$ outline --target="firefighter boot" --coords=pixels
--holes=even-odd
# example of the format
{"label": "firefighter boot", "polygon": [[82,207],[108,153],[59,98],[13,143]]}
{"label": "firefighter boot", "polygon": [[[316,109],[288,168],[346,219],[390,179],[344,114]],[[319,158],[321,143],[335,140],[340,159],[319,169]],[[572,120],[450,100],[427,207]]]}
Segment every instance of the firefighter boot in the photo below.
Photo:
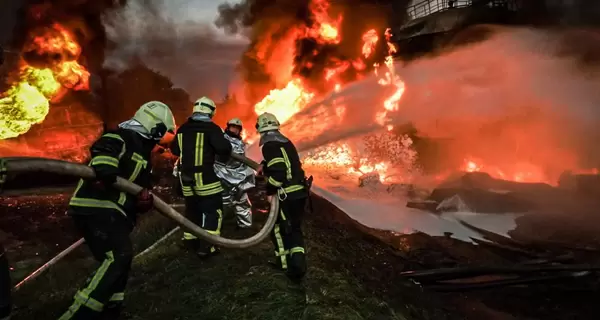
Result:
{"label": "firefighter boot", "polygon": [[306,258],[305,254],[301,252],[297,252],[290,255],[288,259],[289,263],[288,264],[288,268],[286,274],[292,281],[296,282],[300,282],[304,277],[306,273],[307,269]]}
{"label": "firefighter boot", "polygon": [[199,240],[195,249],[195,253],[199,258],[203,259],[203,260],[219,254],[220,252],[219,248],[218,248],[210,243],[207,242],[202,240]]}

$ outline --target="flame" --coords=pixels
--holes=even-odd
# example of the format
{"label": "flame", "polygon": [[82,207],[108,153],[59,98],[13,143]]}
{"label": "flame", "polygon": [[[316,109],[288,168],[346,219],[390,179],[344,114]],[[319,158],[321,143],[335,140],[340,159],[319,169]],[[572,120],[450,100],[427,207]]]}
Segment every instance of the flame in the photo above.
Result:
{"label": "flame", "polygon": [[462,171],[471,172],[484,172],[489,174],[494,178],[526,183],[543,182],[553,185],[557,182],[553,181],[545,174],[543,169],[530,163],[524,162],[515,163],[510,165],[504,165],[502,169],[493,165],[486,165],[480,160],[472,158],[465,158]]}
{"label": "flame", "polygon": [[[348,167],[346,173],[359,176],[377,172],[381,181],[385,181],[388,176],[387,171],[390,164],[384,161],[375,161],[366,157],[359,156],[360,152],[354,149],[349,144],[338,143],[307,156],[302,160],[308,165],[323,167],[331,166],[340,167]],[[319,95],[307,88],[299,77],[289,76],[293,79],[282,88],[271,90],[269,94],[255,105],[254,109],[257,115],[266,112],[273,113],[282,124],[286,122],[297,113],[307,107]],[[391,34],[388,28],[385,33],[388,52],[384,65],[385,71],[379,81],[379,85],[392,87],[394,92],[384,101],[381,112],[376,115],[375,121],[390,130],[394,127],[385,124],[387,113],[398,109],[398,104],[404,92],[404,84],[394,71],[393,60],[393,55],[396,51],[395,46],[390,42]],[[313,0],[310,7],[316,22],[303,33],[319,41],[336,44],[342,40],[339,28],[343,17],[331,18],[328,13],[329,3],[325,0]],[[336,65],[327,69],[323,79],[323,83],[331,83],[334,91],[339,91],[343,84],[339,76],[351,66],[358,70],[366,70],[366,64],[365,59],[371,58],[375,51],[379,38],[377,30],[372,29],[365,32],[363,36],[362,57],[352,61],[337,61]],[[347,110],[339,105],[336,109],[337,116],[341,119]],[[376,77],[380,72],[380,66],[374,63]],[[293,68],[282,66],[280,70],[293,70]],[[248,142],[256,141],[256,137],[249,137]]]}
{"label": "flame", "polygon": [[307,34],[313,38],[320,39],[326,42],[336,44],[341,41],[340,26],[342,22],[342,15],[334,19],[330,18],[328,11],[330,6],[328,0],[313,0],[311,3],[310,8],[315,19],[315,27],[307,29]]}
{"label": "flame", "polygon": [[69,31],[59,24],[54,24],[38,34],[34,36],[26,48],[28,52],[33,52],[39,56],[47,56],[52,57],[53,61],[43,68],[38,68],[27,64],[22,58],[20,64],[18,81],[12,84],[6,92],[0,95],[0,140],[13,138],[28,132],[34,124],[38,124],[44,121],[49,112],[50,104],[58,102],[66,92],[63,88],[74,90],[89,90],[89,72],[77,62],[81,52],[81,48]]}
{"label": "flame", "polygon": [[305,91],[301,78],[296,78],[291,81],[282,89],[277,89],[271,90],[269,94],[261,101],[255,105],[255,110],[257,114],[261,114],[267,112],[274,114],[282,124],[283,123],[290,119],[296,113],[301,110],[311,101],[315,94]]}
{"label": "flame", "polygon": [[303,160],[303,165],[325,168],[347,168],[346,173],[354,175],[358,177],[372,173],[378,173],[380,182],[385,182],[387,178],[387,172],[389,164],[385,162],[378,162],[374,163],[368,158],[359,156],[357,152],[348,144],[344,143],[340,143],[328,146],[327,146],[313,152],[306,156]]}
{"label": "flame", "polygon": [[363,42],[362,53],[365,58],[369,58],[373,53],[375,50],[376,45],[379,41],[379,37],[376,30],[374,29],[370,29],[372,30],[367,31],[362,37]]}

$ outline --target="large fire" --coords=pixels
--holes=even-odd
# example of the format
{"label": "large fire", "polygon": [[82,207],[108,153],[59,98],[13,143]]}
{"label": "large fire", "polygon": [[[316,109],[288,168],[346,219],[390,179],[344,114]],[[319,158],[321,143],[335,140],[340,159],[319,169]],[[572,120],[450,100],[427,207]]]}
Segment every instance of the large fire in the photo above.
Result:
{"label": "large fire", "polygon": [[89,72],[81,65],[77,61],[81,53],[81,48],[71,33],[60,24],[53,24],[52,26],[38,30],[31,35],[31,41],[25,45],[24,52],[40,61],[40,66],[34,66],[28,63],[25,58],[21,58],[20,62],[18,79],[14,82],[6,92],[0,95],[0,140],[14,138],[29,131],[33,125],[41,123],[49,113],[50,104],[58,102],[68,90],[89,90]]}
{"label": "large fire", "polygon": [[[366,157],[359,156],[360,152],[349,145],[344,143],[338,143],[320,149],[304,158],[303,160],[306,165],[346,168],[347,172],[358,176],[374,172],[378,173],[381,181],[386,181],[388,177],[387,171],[390,165],[387,161],[374,161]],[[297,113],[306,108],[319,94],[305,85],[301,77],[290,75],[291,80],[283,88],[271,90],[268,95],[255,105],[255,111],[257,115],[267,111],[277,116],[281,123],[285,123]],[[383,86],[392,86],[396,89],[393,94],[385,100],[376,119],[377,123],[391,130],[392,126],[387,126],[385,122],[387,112],[397,110],[399,102],[404,92],[404,83],[394,71],[393,58],[396,48],[390,41],[391,34],[389,28],[384,34],[388,52],[384,65],[373,64],[373,70],[380,79],[379,84]],[[343,36],[340,31],[340,27],[343,17],[332,18],[328,13],[329,3],[325,0],[313,0],[310,7],[316,22],[294,34],[294,36],[303,35],[309,36],[322,44],[336,44],[340,42]],[[335,65],[326,69],[322,82],[338,91],[344,83],[341,76],[351,65],[357,70],[366,70],[366,62],[374,53],[380,37],[376,29],[365,30],[362,39],[362,57],[353,61],[336,61]],[[346,112],[345,107],[341,106],[336,112],[340,117]],[[250,141],[254,141],[254,137],[250,137]],[[285,65],[280,68],[286,70]]]}
{"label": "large fire", "polygon": [[[356,70],[362,70],[362,76],[374,73],[380,86],[390,87],[391,94],[384,99],[372,122],[381,127],[382,131],[394,129],[387,117],[398,109],[406,89],[400,74],[396,74],[393,55],[398,50],[390,40],[392,35],[389,28],[383,32],[373,29],[367,29],[362,32],[360,49],[363,55],[357,59],[329,63],[324,74],[320,80],[321,84],[330,91],[336,91],[353,79],[347,80],[343,75],[348,68],[352,67]],[[303,158],[305,165],[319,168],[334,167],[342,171],[359,176],[366,174],[377,173],[382,182],[406,182],[411,174],[399,175],[390,173],[398,165],[384,158],[373,156],[353,144],[339,142],[318,148]],[[283,124],[294,116],[324,96],[313,86],[314,79],[307,80],[301,76],[293,73],[294,66],[280,65],[278,70],[290,70],[288,77],[290,81],[271,92],[254,106],[255,113],[270,112],[276,115]],[[496,178],[521,182],[543,182],[556,185],[556,175],[548,174],[542,167],[527,161],[517,161],[493,165],[476,158],[465,156],[464,164],[454,167],[454,171],[472,172],[483,171]],[[345,39],[340,28],[343,17],[331,17],[328,13],[328,3],[324,0],[314,0],[311,7],[315,22],[291,34],[295,37],[309,36],[322,45],[337,45]],[[388,53],[384,61],[368,66],[370,59],[380,47],[383,40]],[[328,108],[335,108],[339,119],[326,119],[329,125],[343,125],[343,116],[347,111],[345,107],[332,105]],[[413,142],[407,137],[395,137],[405,140],[403,148],[410,149]],[[416,155],[407,155],[407,162],[413,161]],[[311,133],[301,132],[303,136]],[[293,138],[295,132],[289,133]],[[312,52],[315,57],[318,52]],[[250,137],[251,142],[256,137]],[[390,137],[395,134],[389,132]]]}

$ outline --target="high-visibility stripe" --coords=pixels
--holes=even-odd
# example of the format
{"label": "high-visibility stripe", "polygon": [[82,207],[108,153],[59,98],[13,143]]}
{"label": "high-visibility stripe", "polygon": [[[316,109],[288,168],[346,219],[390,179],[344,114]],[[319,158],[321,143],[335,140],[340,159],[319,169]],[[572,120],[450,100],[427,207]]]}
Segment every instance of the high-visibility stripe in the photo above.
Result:
{"label": "high-visibility stripe", "polygon": [[289,158],[284,148],[282,146],[280,149],[282,153],[285,165],[286,165],[286,177],[289,182],[292,178],[291,164],[289,160]]}
{"label": "high-visibility stripe", "polygon": [[280,216],[283,221],[287,220],[286,216],[283,210],[281,208],[280,212]]}
{"label": "high-visibility stripe", "polygon": [[145,169],[146,168],[148,163],[142,156],[137,153],[133,153],[132,156],[131,160],[132,160],[137,163],[136,164],[134,170],[130,176],[128,180],[132,182],[136,180],[140,173],[143,168]]}
{"label": "high-visibility stripe", "polygon": [[81,307],[82,305],[82,303],[77,300],[74,301],[74,302],[69,308],[58,320],[70,320],[77,312]]}
{"label": "high-visibility stripe", "polygon": [[297,191],[302,190],[305,188],[303,185],[293,185],[289,186],[282,189],[286,192],[284,193],[289,193]]}
{"label": "high-visibility stripe", "polygon": [[198,238],[194,235],[190,233],[186,232],[185,233],[184,231],[182,240],[194,240]]}
{"label": "high-visibility stripe", "polygon": [[272,158],[267,164],[267,167],[270,167],[275,164],[280,163],[285,163],[284,159],[282,157]]}
{"label": "high-visibility stripe", "polygon": [[222,185],[220,181],[218,181],[216,182],[204,185],[198,185],[194,186],[194,189],[200,191],[212,189],[217,187],[221,187]]}
{"label": "high-visibility stripe", "polygon": [[122,145],[122,149],[118,157],[118,159],[122,159],[120,158],[125,154],[126,150],[125,142],[122,138],[122,137],[117,134],[109,133],[102,135],[102,137],[110,138],[113,139],[118,140],[123,143]]}
{"label": "high-visibility stripe", "polygon": [[104,306],[102,303],[94,299],[90,296],[97,287],[105,275],[107,271],[114,262],[114,256],[112,252],[107,252],[105,259],[90,281],[87,287],[77,292],[74,298],[75,302],[71,306],[68,311],[59,318],[59,320],[67,320],[71,319],[81,306],[85,306],[94,311],[101,312]]}
{"label": "high-visibility stripe", "polygon": [[183,135],[180,133],[181,134],[177,134],[178,143],[179,147],[180,154],[179,161],[180,165],[184,164],[183,163],[182,161],[183,155],[183,145],[182,141],[183,139]]}
{"label": "high-visibility stripe", "polygon": [[87,307],[93,310],[93,311],[100,312],[104,309],[104,304],[88,296],[84,296],[84,294],[80,291],[78,291],[75,296],[74,299],[82,304]]}
{"label": "high-visibility stripe", "polygon": [[194,181],[196,186],[199,187],[203,186],[204,185],[203,181],[202,172],[196,172],[198,173],[194,173]]}
{"label": "high-visibility stripe", "polygon": [[125,204],[127,197],[126,193],[124,192],[120,192],[118,202],[119,205],[123,206]]}
{"label": "high-visibility stripe", "polygon": [[90,164],[93,166],[98,165],[106,165],[111,166],[117,168],[119,167],[119,159],[113,157],[107,156],[99,155],[97,156],[96,156],[92,159]]}
{"label": "high-visibility stripe", "polygon": [[101,200],[86,198],[82,198],[72,197],[69,203],[70,206],[83,207],[96,208],[113,209],[118,211],[127,217],[127,214],[115,203],[111,201],[107,200]]}
{"label": "high-visibility stripe", "polygon": [[282,269],[287,269],[287,261],[286,257],[287,253],[285,249],[282,237],[280,232],[280,228],[279,224],[275,224],[274,229],[273,231],[276,239],[277,247],[278,251],[275,252],[275,255],[280,257],[281,265]]}
{"label": "high-visibility stripe", "polygon": [[217,210],[218,218],[218,224],[217,229],[216,231],[218,232],[217,235],[220,235],[221,230],[222,226],[222,218],[223,220],[222,210],[220,209]]}
{"label": "high-visibility stripe", "polygon": [[268,178],[268,183],[269,183],[274,186],[276,187],[280,187],[284,184],[283,183],[278,181],[271,177]]}
{"label": "high-visibility stripe", "polygon": [[195,153],[195,166],[202,166],[203,162],[203,158],[204,138],[204,133],[198,133],[196,134]]}
{"label": "high-visibility stripe", "polygon": [[122,137],[117,134],[109,133],[105,134],[102,137],[110,138],[118,140],[122,142],[124,142],[124,139],[123,141]]}
{"label": "high-visibility stripe", "polygon": [[120,301],[124,301],[124,296],[125,296],[123,292],[119,293],[117,293],[113,294],[109,300],[109,301],[114,302]]}
{"label": "high-visibility stripe", "polygon": [[299,253],[303,253],[303,254],[305,253],[305,249],[302,247],[294,247],[289,250],[290,254]]}

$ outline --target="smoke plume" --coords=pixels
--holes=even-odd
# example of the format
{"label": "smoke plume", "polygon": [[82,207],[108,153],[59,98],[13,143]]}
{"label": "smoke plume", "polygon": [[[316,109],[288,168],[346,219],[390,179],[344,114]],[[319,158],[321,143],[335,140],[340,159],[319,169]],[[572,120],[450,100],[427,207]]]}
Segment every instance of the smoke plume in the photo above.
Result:
{"label": "smoke plume", "polygon": [[[207,23],[182,16],[178,10],[181,6],[180,2],[161,0],[144,1],[140,0],[130,0],[124,7],[111,11],[104,16],[103,23],[111,44],[105,64],[106,68],[118,71],[136,64],[140,62],[150,68],[170,78],[175,85],[184,89],[191,94],[192,99],[205,95],[211,96],[214,100],[219,100],[227,94],[230,84],[234,78],[236,65],[246,44],[238,39],[226,39]],[[190,0],[187,4],[188,10],[193,11],[195,3]]]}
{"label": "smoke plume", "polygon": [[[279,1],[247,0],[237,4],[222,4],[219,8],[219,16],[215,24],[227,32],[246,35],[250,40],[250,44],[246,50],[241,62],[241,74],[245,82],[251,85],[248,97],[250,101],[256,102],[266,95],[272,87],[281,87],[290,81],[290,67],[292,76],[298,76],[304,79],[306,84],[315,92],[327,93],[333,88],[324,86],[323,81],[327,69],[335,68],[341,62],[351,61],[361,55],[361,37],[364,32],[373,28],[382,32],[389,24],[388,16],[393,2],[395,7],[406,5],[406,1],[377,1],[357,0],[335,1],[311,0],[289,0]],[[306,30],[314,27],[320,23],[321,15],[326,15],[333,21],[340,21],[339,30],[341,41],[322,41]],[[354,66],[344,71],[340,78],[345,82],[355,80],[363,70]],[[385,53],[381,50],[373,59],[381,59]]]}

